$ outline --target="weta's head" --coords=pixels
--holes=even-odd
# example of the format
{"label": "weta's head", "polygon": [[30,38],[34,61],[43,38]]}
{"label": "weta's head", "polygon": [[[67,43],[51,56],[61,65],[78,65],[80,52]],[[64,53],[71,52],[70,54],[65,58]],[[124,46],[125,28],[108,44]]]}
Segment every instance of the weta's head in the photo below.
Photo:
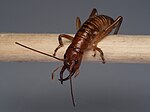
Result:
{"label": "weta's head", "polygon": [[[71,51],[70,49],[69,54],[67,51],[66,54],[64,56],[64,65],[61,70],[60,73],[60,79],[58,79],[62,82],[61,83],[63,83],[63,81],[69,80],[75,73],[77,75],[79,73],[77,73],[79,69],[81,62],[82,58],[82,54],[78,53],[79,52]],[[66,78],[63,78],[63,74],[66,69],[68,70],[69,74]]]}

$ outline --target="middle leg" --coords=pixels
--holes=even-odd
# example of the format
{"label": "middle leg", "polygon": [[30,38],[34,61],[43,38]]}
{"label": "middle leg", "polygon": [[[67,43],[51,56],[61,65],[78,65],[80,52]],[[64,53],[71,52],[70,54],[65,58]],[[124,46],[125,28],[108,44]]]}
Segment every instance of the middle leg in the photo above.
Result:
{"label": "middle leg", "polygon": [[93,52],[94,50],[94,56],[93,54],[94,58],[96,56],[96,52],[97,50],[100,54],[101,60],[102,58],[102,63],[105,64],[105,60],[103,50],[102,52],[101,48],[97,47],[97,44],[96,46],[92,46]]}

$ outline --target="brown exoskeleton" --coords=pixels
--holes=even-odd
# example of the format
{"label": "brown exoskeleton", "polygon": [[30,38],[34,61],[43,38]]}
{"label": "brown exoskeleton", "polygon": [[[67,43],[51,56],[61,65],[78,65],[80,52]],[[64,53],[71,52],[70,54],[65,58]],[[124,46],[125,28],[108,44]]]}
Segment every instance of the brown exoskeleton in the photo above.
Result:
{"label": "brown exoskeleton", "polygon": [[[60,79],[59,79],[63,85],[63,81],[70,80],[71,90],[71,92],[73,104],[75,106],[72,87],[72,81],[71,79],[73,75],[77,76],[84,52],[88,49],[94,51],[94,56],[96,55],[96,51],[98,51],[102,60],[103,65],[105,62],[103,51],[102,52],[101,48],[97,47],[97,44],[105,37],[114,29],[115,29],[114,34],[117,34],[123,19],[124,18],[120,16],[115,20],[114,21],[111,17],[104,15],[98,15],[98,13],[96,9],[94,8],[91,13],[88,19],[81,25],[81,22],[78,16],[76,19],[76,24],[77,32],[74,37],[64,34],[60,34],[58,38],[59,42],[59,45],[55,50],[53,55],[50,55],[34,49],[21,44],[17,42],[15,43],[17,44],[24,47],[29,49],[43,54],[57,59],[64,62],[64,64],[60,72]],[[64,59],[62,59],[55,57],[57,50],[63,46],[62,38],[65,38],[71,40],[72,42],[69,46],[64,55]],[[63,74],[66,69],[69,71],[69,75],[68,76],[64,78],[63,75]],[[57,68],[53,71],[52,76],[53,79],[54,72],[59,68]]]}

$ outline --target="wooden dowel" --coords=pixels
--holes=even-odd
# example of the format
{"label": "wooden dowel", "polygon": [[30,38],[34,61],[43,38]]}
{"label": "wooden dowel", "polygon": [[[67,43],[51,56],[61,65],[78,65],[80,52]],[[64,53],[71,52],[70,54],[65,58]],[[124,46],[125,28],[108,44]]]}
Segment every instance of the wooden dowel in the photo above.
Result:
{"label": "wooden dowel", "polygon": [[[44,52],[49,54],[53,54],[54,53],[54,49],[58,46],[58,34],[28,34],[8,33],[0,33],[0,61],[3,62],[52,62],[57,61],[56,59],[40,54],[22,47],[14,43],[17,42],[21,43],[25,45]],[[113,63],[150,63],[150,36],[140,35],[111,35],[104,38],[100,43],[99,41],[98,47],[99,47],[103,50],[106,63],[110,62]],[[86,51],[84,54],[83,60],[86,61],[101,61],[98,51],[96,57],[93,57],[93,51]],[[70,43],[71,42],[63,38],[65,46],[58,50],[56,56],[60,58],[63,58],[63,56],[67,48]]]}

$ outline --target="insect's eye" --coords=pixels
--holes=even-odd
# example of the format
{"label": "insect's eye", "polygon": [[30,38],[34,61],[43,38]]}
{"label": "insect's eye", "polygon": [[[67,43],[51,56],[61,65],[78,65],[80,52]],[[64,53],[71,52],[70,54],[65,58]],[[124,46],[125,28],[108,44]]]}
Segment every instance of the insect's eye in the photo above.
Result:
{"label": "insect's eye", "polygon": [[78,60],[75,60],[75,64],[79,63],[78,62]]}

